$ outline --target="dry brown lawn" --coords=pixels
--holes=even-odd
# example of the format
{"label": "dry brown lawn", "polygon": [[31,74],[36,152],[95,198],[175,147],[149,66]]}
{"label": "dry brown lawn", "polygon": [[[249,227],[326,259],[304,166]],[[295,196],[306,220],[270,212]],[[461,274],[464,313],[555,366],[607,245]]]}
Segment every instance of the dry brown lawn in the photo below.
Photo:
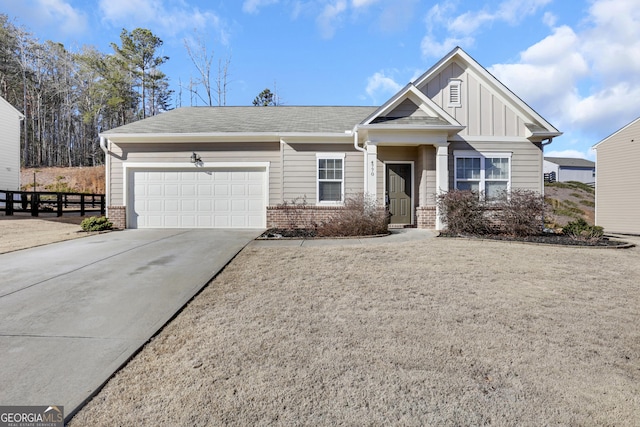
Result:
{"label": "dry brown lawn", "polygon": [[436,238],[417,242],[363,246],[280,248],[248,247],[77,414],[69,425],[158,425],[163,426],[260,425],[637,425],[640,419],[640,249],[618,250],[556,247]]}
{"label": "dry brown lawn", "polygon": [[92,233],[84,233],[79,225],[84,218],[79,216],[47,217],[33,217],[25,215],[20,215],[6,216],[0,212],[0,253],[4,253],[76,238],[85,237]]}

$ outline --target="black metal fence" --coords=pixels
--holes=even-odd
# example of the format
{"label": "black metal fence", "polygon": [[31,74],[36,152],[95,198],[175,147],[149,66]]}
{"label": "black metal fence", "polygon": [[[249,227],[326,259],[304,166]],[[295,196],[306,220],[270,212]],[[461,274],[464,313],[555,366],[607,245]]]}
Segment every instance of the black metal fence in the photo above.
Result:
{"label": "black metal fence", "polygon": [[51,192],[15,191],[4,191],[0,190],[0,212],[4,212],[8,217],[16,213],[29,213],[33,216],[38,216],[42,213],[55,213],[58,217],[64,214],[78,214],[83,217],[88,213],[95,213],[99,212],[101,216],[105,216],[105,194],[61,193]]}

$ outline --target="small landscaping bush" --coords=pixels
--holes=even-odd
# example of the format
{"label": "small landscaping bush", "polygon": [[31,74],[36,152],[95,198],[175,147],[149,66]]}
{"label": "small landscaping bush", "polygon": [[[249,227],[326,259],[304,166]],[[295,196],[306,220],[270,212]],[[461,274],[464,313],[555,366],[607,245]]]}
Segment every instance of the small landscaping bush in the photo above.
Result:
{"label": "small landscaping bush", "polygon": [[343,209],[341,209],[327,221],[320,224],[317,229],[317,236],[322,237],[337,237],[362,236],[388,234],[389,217],[385,209],[380,206],[374,199],[369,196],[362,194],[358,194],[347,198]]}
{"label": "small landscaping bush", "polygon": [[113,225],[108,219],[107,217],[99,217],[93,216],[84,219],[81,223],[81,227],[83,231],[101,231],[108,230],[112,229]]}
{"label": "small landscaping bush", "polygon": [[580,218],[567,224],[562,230],[563,234],[577,240],[594,241],[600,240],[603,237],[604,231],[603,227],[590,225],[582,218]]}
{"label": "small landscaping bush", "polygon": [[543,222],[545,211],[544,197],[537,192],[523,189],[515,189],[508,192],[505,191],[501,193],[494,206],[495,207],[498,231],[511,236],[528,236],[540,234],[543,229]]}
{"label": "small landscaping bush", "polygon": [[465,190],[457,190],[455,189],[438,195],[436,203],[438,207],[441,220],[446,223],[448,232],[454,234],[486,234],[489,230],[489,225],[485,218],[485,204],[480,199],[478,193]]}

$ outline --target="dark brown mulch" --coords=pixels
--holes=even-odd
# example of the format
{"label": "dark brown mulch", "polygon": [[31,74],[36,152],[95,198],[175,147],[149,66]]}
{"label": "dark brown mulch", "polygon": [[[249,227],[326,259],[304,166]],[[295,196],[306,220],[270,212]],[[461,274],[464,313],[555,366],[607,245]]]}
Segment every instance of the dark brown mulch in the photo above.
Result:
{"label": "dark brown mulch", "polygon": [[317,236],[317,233],[315,229],[308,229],[302,228],[296,229],[292,229],[272,228],[264,232],[258,239],[266,239],[289,238],[312,238]]}
{"label": "dark brown mulch", "polygon": [[599,247],[634,247],[627,242],[616,240],[612,240],[606,237],[596,240],[584,240],[576,239],[564,234],[544,234],[520,237],[504,235],[495,235],[491,234],[483,235],[473,235],[469,234],[461,235],[456,235],[444,233],[440,233],[439,237],[459,237],[476,239],[499,240],[503,241],[522,242],[543,244],[556,245],[576,246]]}

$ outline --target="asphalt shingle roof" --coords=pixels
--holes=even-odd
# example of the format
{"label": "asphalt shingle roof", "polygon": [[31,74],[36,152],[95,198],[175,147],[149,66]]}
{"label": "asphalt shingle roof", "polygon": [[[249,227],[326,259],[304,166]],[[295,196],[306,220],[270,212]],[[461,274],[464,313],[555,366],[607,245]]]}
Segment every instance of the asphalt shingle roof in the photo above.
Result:
{"label": "asphalt shingle roof", "polygon": [[544,160],[551,162],[558,165],[562,167],[573,167],[594,168],[595,166],[595,162],[589,160],[576,158],[552,157],[544,157]]}
{"label": "asphalt shingle roof", "polygon": [[272,133],[301,132],[328,133],[342,133],[351,129],[374,112],[378,107],[318,106],[288,106],[266,107],[247,106],[235,107],[183,107],[106,131],[105,135],[125,134],[184,133],[224,133],[228,132],[249,133],[257,132]]}

